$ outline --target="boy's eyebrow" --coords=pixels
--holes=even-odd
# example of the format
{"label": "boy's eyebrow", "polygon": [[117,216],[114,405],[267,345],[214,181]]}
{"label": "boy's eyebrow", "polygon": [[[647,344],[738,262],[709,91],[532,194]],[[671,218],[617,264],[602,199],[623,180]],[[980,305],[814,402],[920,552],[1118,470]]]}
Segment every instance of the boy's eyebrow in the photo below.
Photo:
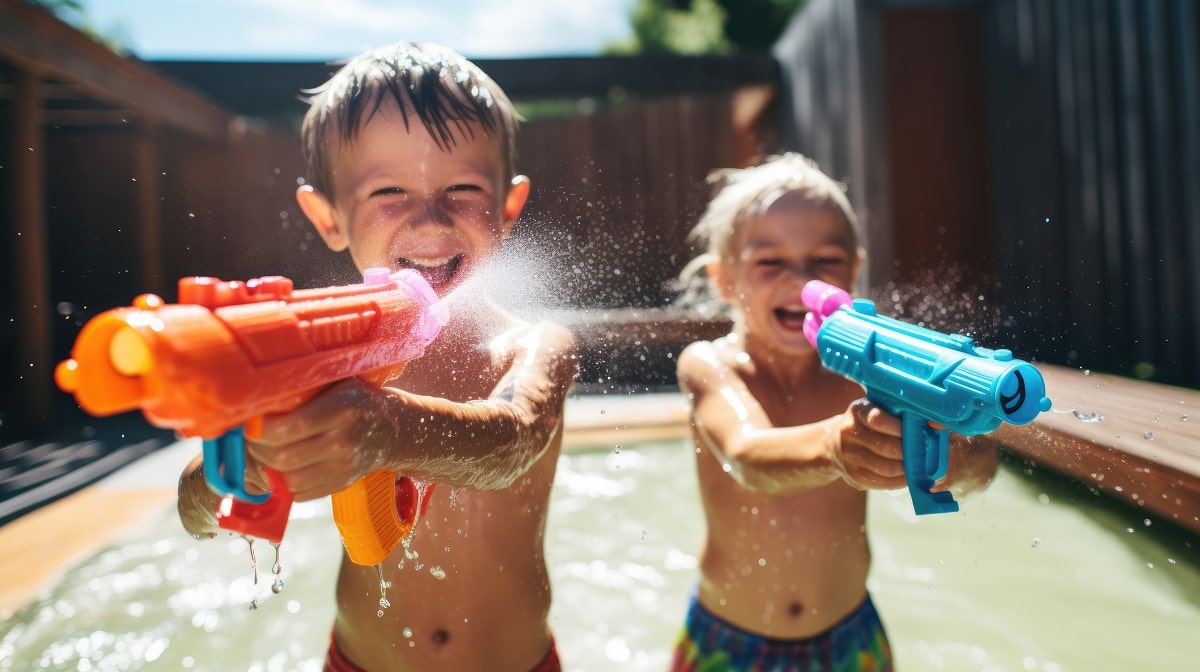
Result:
{"label": "boy's eyebrow", "polygon": [[[844,234],[834,233],[818,243],[817,247],[828,245],[837,247],[848,251],[850,244],[849,237]],[[743,246],[743,250],[755,250],[763,248],[786,246],[786,243],[782,243],[771,239],[758,238],[747,241]]]}

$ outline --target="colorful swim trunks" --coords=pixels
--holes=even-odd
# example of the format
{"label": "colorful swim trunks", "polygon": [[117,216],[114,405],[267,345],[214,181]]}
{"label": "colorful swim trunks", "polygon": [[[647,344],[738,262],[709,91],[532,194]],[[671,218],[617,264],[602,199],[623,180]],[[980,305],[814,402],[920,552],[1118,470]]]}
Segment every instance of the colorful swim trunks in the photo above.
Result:
{"label": "colorful swim trunks", "polygon": [[773,639],[744,631],[716,616],[703,607],[693,594],[683,630],[677,643],[670,671],[677,672],[890,672],[894,669],[891,651],[883,625],[869,595],[859,606],[826,632],[811,638],[800,640]]}

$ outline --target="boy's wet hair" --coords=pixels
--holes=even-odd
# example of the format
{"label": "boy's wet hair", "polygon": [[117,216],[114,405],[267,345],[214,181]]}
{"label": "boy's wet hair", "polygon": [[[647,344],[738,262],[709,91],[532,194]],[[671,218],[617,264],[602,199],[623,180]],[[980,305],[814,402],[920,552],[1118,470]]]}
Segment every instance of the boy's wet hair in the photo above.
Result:
{"label": "boy's wet hair", "polygon": [[826,175],[813,160],[799,153],[790,152],[769,157],[757,165],[745,168],[716,170],[709,174],[708,181],[715,191],[703,214],[688,239],[705,250],[684,267],[677,289],[683,293],[678,303],[682,306],[707,312],[712,298],[703,275],[706,266],[714,261],[732,265],[739,257],[737,233],[747,221],[761,215],[782,196],[796,193],[806,203],[836,212],[845,225],[849,251],[858,257],[864,254],[859,242],[858,220],[847,196],[845,186]]}
{"label": "boy's wet hair", "polygon": [[322,86],[304,92],[310,106],[302,124],[301,137],[307,172],[312,186],[332,199],[328,158],[333,142],[351,142],[363,124],[370,120],[384,102],[390,99],[397,103],[406,127],[411,123],[410,114],[417,117],[440,148],[446,152],[455,146],[459,138],[473,138],[476,126],[500,141],[504,170],[503,185],[507,186],[515,173],[515,141],[519,118],[508,96],[486,73],[452,49],[435,44],[403,42],[366,52],[350,60]]}

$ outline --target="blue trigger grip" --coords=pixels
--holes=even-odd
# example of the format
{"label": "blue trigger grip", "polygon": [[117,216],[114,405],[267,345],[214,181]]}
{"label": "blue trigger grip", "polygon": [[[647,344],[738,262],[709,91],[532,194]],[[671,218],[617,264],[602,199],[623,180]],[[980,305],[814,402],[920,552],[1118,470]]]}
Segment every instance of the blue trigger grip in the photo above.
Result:
{"label": "blue trigger grip", "polygon": [[269,499],[270,493],[256,495],[246,492],[244,477],[246,466],[244,447],[244,435],[241,427],[237,427],[214,439],[204,439],[203,444],[203,462],[205,477],[211,489],[221,496],[227,496],[253,504],[261,504]]}
{"label": "blue trigger grip", "polygon": [[933,485],[947,473],[949,454],[949,430],[931,427],[928,420],[912,412],[900,413],[902,424],[903,461],[909,491],[912,498],[914,510],[917,515],[954,512],[959,511],[959,506],[949,491],[931,492]]}

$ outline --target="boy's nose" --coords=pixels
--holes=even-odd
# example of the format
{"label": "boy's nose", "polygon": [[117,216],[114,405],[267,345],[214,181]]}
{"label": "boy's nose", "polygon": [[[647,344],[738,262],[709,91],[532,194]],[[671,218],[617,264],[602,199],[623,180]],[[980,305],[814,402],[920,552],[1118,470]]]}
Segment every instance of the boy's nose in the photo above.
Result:
{"label": "boy's nose", "polygon": [[788,266],[787,280],[789,285],[796,285],[802,288],[808,282],[814,278],[807,265],[798,264]]}
{"label": "boy's nose", "polygon": [[453,225],[453,220],[446,211],[445,207],[440,203],[438,199],[429,199],[424,202],[422,206],[410,222],[410,226],[419,226],[424,224],[441,225]]}

